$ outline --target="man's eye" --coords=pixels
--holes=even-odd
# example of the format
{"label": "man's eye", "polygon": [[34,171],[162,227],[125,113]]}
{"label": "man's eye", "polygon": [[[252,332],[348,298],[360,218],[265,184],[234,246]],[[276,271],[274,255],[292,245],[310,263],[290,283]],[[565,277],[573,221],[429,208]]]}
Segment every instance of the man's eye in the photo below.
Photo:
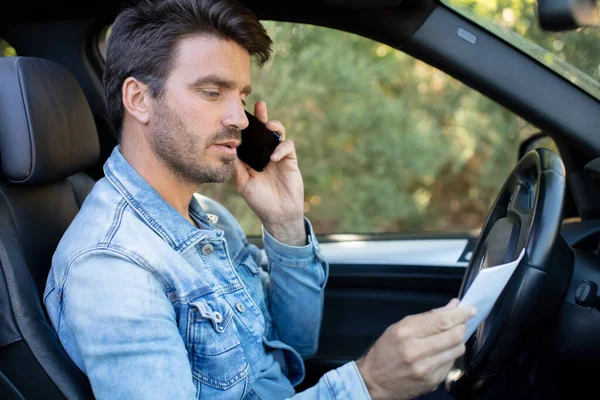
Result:
{"label": "man's eye", "polygon": [[219,92],[209,91],[203,91],[204,95],[205,95],[209,98],[214,99],[218,98],[220,95],[220,93]]}

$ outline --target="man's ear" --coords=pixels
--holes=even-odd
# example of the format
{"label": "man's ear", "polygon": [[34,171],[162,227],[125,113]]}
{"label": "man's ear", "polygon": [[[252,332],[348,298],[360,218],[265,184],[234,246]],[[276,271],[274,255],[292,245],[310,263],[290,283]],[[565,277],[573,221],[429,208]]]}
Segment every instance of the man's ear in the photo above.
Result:
{"label": "man's ear", "polygon": [[122,100],[125,111],[131,115],[134,119],[143,124],[147,124],[150,117],[150,110],[151,110],[149,89],[147,85],[132,77],[128,77],[124,82],[122,86]]}

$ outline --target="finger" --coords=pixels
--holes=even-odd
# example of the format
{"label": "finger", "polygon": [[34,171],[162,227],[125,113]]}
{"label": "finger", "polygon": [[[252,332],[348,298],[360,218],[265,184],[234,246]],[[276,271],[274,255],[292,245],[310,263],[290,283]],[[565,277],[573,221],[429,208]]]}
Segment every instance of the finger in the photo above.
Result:
{"label": "finger", "polygon": [[466,324],[459,324],[448,330],[440,333],[429,336],[420,340],[419,346],[423,349],[422,356],[425,357],[431,357],[444,352],[462,344],[466,335]]}
{"label": "finger", "polygon": [[465,353],[465,345],[459,345],[440,354],[434,357],[429,358],[426,361],[431,368],[437,372],[433,373],[441,377],[444,379],[452,368],[456,360],[460,357]]}
{"label": "finger", "polygon": [[433,391],[443,382],[444,382],[447,376],[454,364],[455,359],[459,357],[465,351],[457,347],[457,349],[452,349],[442,355],[437,356],[434,358],[422,359],[416,362],[413,366],[414,372],[416,373],[416,377],[429,383],[431,387],[429,390]]}
{"label": "finger", "polygon": [[457,307],[460,303],[460,301],[456,298],[452,298],[447,304],[441,307],[432,309],[431,311],[435,311],[442,310],[446,309],[453,308]]}
{"label": "finger", "polygon": [[465,306],[441,310],[431,311],[424,313],[410,316],[407,322],[409,333],[417,337],[425,337],[448,330],[459,324],[462,324],[475,315],[476,311],[475,307],[471,306]]}
{"label": "finger", "polygon": [[261,100],[255,103],[254,112],[254,116],[256,117],[262,122],[266,124],[268,121],[268,115],[266,103]]}
{"label": "finger", "polygon": [[277,146],[277,147],[273,153],[270,158],[272,161],[277,162],[285,158],[289,158],[296,159],[296,155],[294,143],[290,140],[286,140]]}
{"label": "finger", "polygon": [[234,183],[238,191],[241,191],[245,185],[245,184],[249,178],[248,166],[243,162],[239,159],[235,159],[233,162],[234,168]]}
{"label": "finger", "polygon": [[286,134],[286,130],[284,126],[281,122],[276,120],[272,120],[267,123],[266,126],[268,129],[276,132],[281,135],[282,141],[285,140]]}
{"label": "finger", "polygon": [[415,364],[415,368],[420,371],[420,375],[425,377],[436,386],[444,380],[451,369],[456,359],[464,354],[465,350],[463,345],[460,345],[448,350],[435,356],[420,360]]}
{"label": "finger", "polygon": [[439,383],[443,383],[447,378],[448,375],[453,368],[454,366],[454,361],[452,361],[441,366],[433,373]]}

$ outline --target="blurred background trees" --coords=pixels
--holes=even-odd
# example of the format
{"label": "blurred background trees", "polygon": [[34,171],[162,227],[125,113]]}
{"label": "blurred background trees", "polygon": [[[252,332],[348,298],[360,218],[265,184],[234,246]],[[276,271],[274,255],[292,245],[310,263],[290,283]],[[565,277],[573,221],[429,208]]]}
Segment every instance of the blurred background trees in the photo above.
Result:
{"label": "blurred background trees", "polygon": [[[517,160],[519,143],[538,130],[494,102],[446,74],[391,47],[351,34],[317,26],[265,21],[264,25],[275,43],[273,57],[265,67],[252,69],[253,94],[247,99],[248,110],[252,112],[254,103],[261,99],[268,103],[270,118],[280,120],[286,125],[288,138],[295,142],[305,183],[305,211],[317,233],[360,233],[434,231],[475,231],[480,228],[497,193]],[[503,39],[521,49],[600,99],[600,32],[597,28],[558,33],[542,32],[537,21],[535,0],[441,0],[447,5]],[[260,235],[261,224],[230,184],[204,184],[198,191],[221,202],[233,212],[249,235]],[[0,39],[0,56],[11,56],[17,54],[11,46]]]}
{"label": "blurred background trees", "polygon": [[[424,231],[475,231],[480,228],[497,193],[516,162],[520,141],[539,130],[499,105],[444,73],[393,48],[355,35],[315,26],[275,22],[264,23],[275,44],[274,57],[265,67],[252,70],[254,92],[248,100],[248,110],[252,112],[254,102],[262,98],[269,106],[270,118],[280,120],[286,125],[289,139],[294,140],[305,182],[305,211],[318,233],[358,233]],[[446,4],[500,37],[518,47],[600,99],[600,31],[592,29],[574,32],[552,33],[541,31],[537,20],[535,0],[444,0]],[[199,191],[224,203],[239,219],[249,235],[260,233],[260,223],[230,185],[206,184]]]}
{"label": "blurred background trees", "polygon": [[[444,73],[393,48],[355,35],[315,26],[266,21],[265,25],[275,44],[274,57],[266,66],[252,70],[253,93],[248,99],[248,110],[252,112],[254,102],[260,99],[267,101],[271,118],[280,120],[286,125],[288,138],[295,142],[305,183],[305,211],[318,233],[352,233],[437,230],[442,231],[460,231],[476,229],[481,225],[494,198],[516,161],[520,141],[536,131],[532,126],[487,98]],[[206,184],[198,191],[222,202],[238,217],[248,234],[259,234],[260,224],[231,185]]]}

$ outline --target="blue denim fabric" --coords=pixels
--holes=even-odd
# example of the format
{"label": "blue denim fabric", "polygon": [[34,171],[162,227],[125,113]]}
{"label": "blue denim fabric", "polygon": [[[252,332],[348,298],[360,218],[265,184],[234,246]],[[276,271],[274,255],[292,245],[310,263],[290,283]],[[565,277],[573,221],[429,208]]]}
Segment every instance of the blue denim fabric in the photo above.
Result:
{"label": "blue denim fabric", "polygon": [[305,375],[303,359],[316,353],[323,306],[323,291],[329,269],[307,220],[308,244],[302,247],[288,246],[275,240],[268,232],[263,231],[264,253],[249,243],[237,221],[224,207],[203,196],[195,195],[189,206],[190,215],[201,228],[196,228],[170,206],[128,163],[116,146],[104,167],[105,177],[98,181],[63,237],[54,255],[44,295],[44,303],[57,335],[69,355],[90,380],[95,396],[100,399],[193,399],[197,398],[234,399],[244,398],[281,399],[296,396],[304,399],[329,398],[333,399],[370,398],[353,361],[326,374],[315,387],[296,395],[293,387],[302,381]]}

